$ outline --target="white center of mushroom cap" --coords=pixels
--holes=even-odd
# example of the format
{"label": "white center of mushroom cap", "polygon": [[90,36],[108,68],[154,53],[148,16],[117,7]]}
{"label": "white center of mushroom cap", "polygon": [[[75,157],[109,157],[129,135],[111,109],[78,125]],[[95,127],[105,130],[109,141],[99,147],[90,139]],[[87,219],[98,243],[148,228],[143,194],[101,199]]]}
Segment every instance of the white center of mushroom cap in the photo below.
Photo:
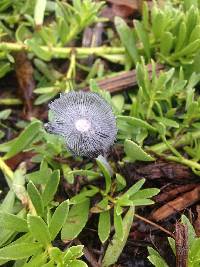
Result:
{"label": "white center of mushroom cap", "polygon": [[76,129],[81,132],[87,132],[91,127],[91,123],[86,119],[80,119],[76,121],[75,124]]}

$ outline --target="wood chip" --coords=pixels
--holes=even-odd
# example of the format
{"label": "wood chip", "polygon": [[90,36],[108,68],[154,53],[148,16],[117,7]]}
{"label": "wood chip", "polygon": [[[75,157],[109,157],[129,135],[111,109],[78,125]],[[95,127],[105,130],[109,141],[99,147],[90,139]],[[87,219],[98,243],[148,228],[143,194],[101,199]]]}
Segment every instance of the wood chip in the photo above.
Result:
{"label": "wood chip", "polygon": [[176,213],[192,205],[198,201],[200,200],[200,186],[197,186],[196,188],[182,195],[171,201],[159,208],[154,212],[153,212],[151,216],[150,216],[152,220],[159,221],[163,220]]}
{"label": "wood chip", "polygon": [[[170,185],[170,186],[169,190],[168,187],[165,187],[164,192],[163,192],[153,198],[156,203],[169,201],[173,199],[177,196],[183,193],[190,191],[196,187],[198,185],[196,184],[189,184],[185,185]],[[172,187],[174,188],[171,188]]]}

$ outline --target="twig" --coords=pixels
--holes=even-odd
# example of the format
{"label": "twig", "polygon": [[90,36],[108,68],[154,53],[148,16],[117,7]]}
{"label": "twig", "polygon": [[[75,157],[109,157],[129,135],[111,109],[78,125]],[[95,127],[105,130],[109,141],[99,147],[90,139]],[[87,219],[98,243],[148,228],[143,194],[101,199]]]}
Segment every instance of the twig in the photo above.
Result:
{"label": "twig", "polygon": [[[110,47],[106,46],[96,47],[61,47],[41,46],[40,49],[41,49],[45,52],[49,52],[53,59],[54,58],[65,58],[69,57],[72,52],[76,53],[77,57],[81,56],[81,57],[90,55],[95,54],[100,56],[103,55],[116,55],[114,54],[120,55],[124,55],[125,53],[125,48],[123,47]],[[0,50],[15,51],[23,51],[21,50],[30,51],[31,53],[32,50],[30,46],[24,44],[18,43],[1,42],[0,45]]]}
{"label": "twig", "polygon": [[143,217],[137,214],[135,214],[135,217],[153,226],[159,229],[164,232],[168,235],[175,239],[175,238],[174,234],[167,230],[161,226]]}
{"label": "twig", "polygon": [[[116,75],[115,76],[106,78],[97,82],[98,85],[101,89],[109,91],[111,93],[115,93],[120,91],[125,90],[130,87],[133,86],[137,85],[136,72],[135,68],[134,70],[123,72]],[[163,69],[164,69],[164,66],[157,63],[156,70],[158,72]],[[152,67],[150,63],[147,67],[148,67],[149,75],[151,76],[152,71]],[[89,87],[87,87],[83,90],[88,91],[89,89]]]}

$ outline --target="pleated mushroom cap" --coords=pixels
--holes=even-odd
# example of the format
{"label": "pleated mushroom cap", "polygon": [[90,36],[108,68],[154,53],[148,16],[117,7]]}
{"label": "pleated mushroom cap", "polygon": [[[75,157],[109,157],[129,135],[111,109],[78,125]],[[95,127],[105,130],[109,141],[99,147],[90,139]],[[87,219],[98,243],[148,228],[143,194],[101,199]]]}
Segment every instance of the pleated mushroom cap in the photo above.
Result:
{"label": "pleated mushroom cap", "polygon": [[53,114],[53,121],[46,124],[45,127],[50,132],[64,137],[68,149],[76,156],[85,156],[90,158],[95,157],[108,151],[113,144],[115,140],[117,132],[116,120],[111,107],[101,96],[96,93],[90,92],[78,92],[72,91],[65,94],[61,94],[59,98],[50,103],[49,107]]}

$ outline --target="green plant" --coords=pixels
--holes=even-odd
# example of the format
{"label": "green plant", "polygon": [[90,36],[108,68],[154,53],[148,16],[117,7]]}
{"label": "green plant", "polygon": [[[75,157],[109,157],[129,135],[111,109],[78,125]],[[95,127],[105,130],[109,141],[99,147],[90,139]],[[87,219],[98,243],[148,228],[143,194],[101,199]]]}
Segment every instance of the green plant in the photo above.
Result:
{"label": "green plant", "polygon": [[[135,214],[154,202],[150,199],[160,191],[155,188],[148,188],[148,176],[147,182],[136,175],[138,181],[133,183],[126,173],[129,167],[137,168],[138,160],[142,167],[149,162],[156,165],[158,159],[177,162],[190,167],[195,174],[200,175],[200,101],[198,88],[200,79],[199,61],[200,57],[200,23],[199,0],[186,0],[154,1],[151,10],[144,1],[141,21],[137,19],[127,25],[124,19],[116,16],[113,27],[109,19],[100,17],[102,7],[107,4],[102,1],[80,0],[69,1],[33,0],[1,0],[0,5],[0,76],[1,80],[0,119],[0,168],[7,184],[1,188],[0,224],[0,264],[10,264],[14,267],[25,266],[87,266],[81,258],[83,246],[73,246],[77,238],[87,246],[84,235],[89,233],[94,236],[95,242],[89,245],[97,251],[100,247],[104,255],[99,258],[100,264],[105,267],[116,263],[127,242]],[[64,140],[45,131],[43,124],[45,112],[44,104],[61,92],[68,92],[71,88],[68,80],[73,80],[73,87],[77,90],[89,85],[91,91],[100,94],[112,107],[117,119],[118,130],[116,145],[106,160],[100,156],[95,161],[74,156],[66,149]],[[10,89],[4,86],[16,70],[18,66],[16,55],[22,50],[33,69],[34,92],[28,87],[23,88],[23,94],[29,93],[35,99],[29,114],[22,108],[26,101],[21,95],[16,93],[18,87],[13,83]],[[117,76],[121,89],[130,80],[134,83],[134,77],[126,71],[135,66],[137,85],[125,91],[113,95],[98,86],[98,79]],[[193,242],[190,248],[189,260],[192,267],[198,265],[198,240],[191,229]],[[168,266],[155,250],[149,248],[151,262],[157,266]],[[83,31],[89,27],[93,35],[91,39],[91,47],[83,47]],[[93,46],[97,23],[103,30],[100,46]],[[18,79],[29,79],[18,74]],[[174,241],[169,239],[170,244],[174,249]],[[105,79],[102,84],[110,88]],[[12,105],[18,105],[14,112]],[[49,121],[53,114],[49,113]],[[184,222],[188,224],[187,220],[183,217]],[[161,182],[165,185],[164,178]]]}
{"label": "green plant", "polygon": [[[59,266],[88,266],[84,262],[77,259],[83,255],[82,250],[84,246],[73,246],[63,251],[61,251],[58,247],[51,245],[59,233],[67,218],[69,209],[69,201],[66,200],[61,203],[52,202],[58,186],[60,178],[59,172],[57,171],[51,172],[44,162],[41,167],[40,174],[45,180],[42,181],[43,189],[38,190],[37,181],[34,184],[31,180],[33,180],[33,174],[26,176],[30,181],[27,186],[27,190],[25,187],[25,170],[23,164],[13,175],[13,179],[12,184],[10,183],[11,188],[0,207],[0,220],[1,236],[0,243],[2,248],[0,248],[0,265],[4,264],[8,261],[14,260],[15,262],[14,266]],[[19,237],[16,239],[17,234]]]}
{"label": "green plant", "polygon": [[[163,143],[157,144],[153,146],[146,147],[147,150],[162,155],[168,159],[184,164],[192,168],[195,173],[199,174],[200,166],[198,162],[199,156],[198,142],[199,134],[199,97],[194,95],[195,90],[194,87],[199,82],[200,78],[199,74],[193,73],[187,82],[181,69],[177,73],[173,68],[166,71],[161,71],[158,75],[156,72],[156,67],[154,62],[152,60],[152,74],[150,78],[147,67],[146,68],[143,59],[141,63],[137,64],[137,77],[139,88],[137,94],[130,94],[130,96],[132,103],[129,109],[129,116],[119,115],[118,116],[119,137],[122,139],[132,139],[141,146],[145,143],[145,139],[150,136],[156,140],[160,139]],[[174,146],[175,143],[177,147],[182,146],[191,158],[192,159],[185,158]],[[137,144],[129,143],[127,149],[134,151],[138,151]],[[140,160],[145,157],[144,151],[143,156],[139,156],[138,152],[135,152],[135,159],[133,155],[132,161],[136,160]],[[173,155],[165,154],[165,150],[170,150]],[[154,159],[146,154],[146,161]]]}
{"label": "green plant", "polygon": [[131,60],[136,64],[140,60],[139,55],[145,56],[147,62],[149,62],[152,55],[160,62],[169,64],[169,65],[177,67],[181,64],[184,65],[192,64],[197,53],[198,53],[200,45],[200,38],[199,31],[200,25],[199,14],[199,10],[194,7],[193,3],[187,5],[187,9],[185,11],[181,6],[178,8],[173,6],[169,0],[162,8],[155,2],[153,7],[150,11],[147,4],[148,3],[144,2],[143,9],[143,14],[142,21],[136,20],[134,22],[134,29],[128,27],[121,17],[115,17],[115,24],[121,40]]}

